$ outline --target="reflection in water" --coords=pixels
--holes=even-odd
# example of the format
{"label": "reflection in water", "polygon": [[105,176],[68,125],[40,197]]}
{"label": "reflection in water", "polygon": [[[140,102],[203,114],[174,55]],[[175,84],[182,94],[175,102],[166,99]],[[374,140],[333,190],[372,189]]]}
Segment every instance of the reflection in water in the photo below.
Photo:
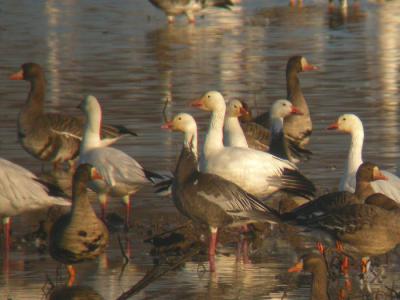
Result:
{"label": "reflection in water", "polygon": [[[46,65],[48,82],[48,100],[68,113],[79,114],[74,108],[87,93],[97,95],[103,104],[105,121],[111,124],[123,124],[139,132],[139,138],[122,140],[115,146],[137,158],[146,168],[157,170],[173,170],[181,143],[180,137],[161,131],[163,101],[167,98],[172,101],[167,111],[170,116],[178,111],[190,111],[198,119],[201,132],[209,116],[189,110],[186,102],[208,90],[218,89],[228,97],[242,97],[261,112],[266,111],[272,102],[286,96],[285,69],[287,57],[299,54],[322,68],[319,72],[301,75],[300,81],[312,115],[314,128],[310,146],[315,156],[300,167],[305,174],[314,180],[321,193],[337,186],[347,152],[348,139],[342,135],[326,134],[324,129],[343,112],[357,113],[365,123],[366,137],[364,158],[392,167],[398,157],[398,111],[399,27],[400,3],[394,0],[381,5],[364,2],[359,13],[349,6],[347,14],[339,11],[327,15],[325,1],[305,1],[304,7],[288,7],[288,1],[243,0],[242,5],[232,12],[212,10],[194,26],[187,26],[185,21],[167,27],[163,18],[149,18],[155,11],[147,1],[114,2],[106,1],[44,1],[42,6],[27,0],[5,1],[0,26],[2,45],[0,49],[0,72],[4,81],[0,90],[1,106],[0,155],[37,172],[41,165],[25,153],[17,143],[15,123],[21,104],[26,98],[26,88],[5,80],[23,62],[30,60]],[[281,227],[250,245],[250,265],[235,261],[236,243],[223,243],[217,257],[218,273],[203,272],[197,258],[172,271],[142,291],[137,298],[226,299],[283,299],[308,299],[310,291],[309,275],[289,276],[286,270],[298,257],[313,248],[314,244]],[[98,261],[78,265],[78,282],[92,287],[106,299],[113,299],[141,279],[153,264],[149,245],[142,241],[151,232],[161,232],[172,228],[185,219],[177,215],[171,200],[156,198],[150,188],[139,193],[133,201],[134,226],[127,236],[129,243],[122,241],[130,260],[122,272],[123,260],[116,236],[112,233],[109,249]],[[8,255],[1,253],[0,295],[16,299],[40,299],[46,275],[55,279],[57,264],[46,254],[41,254],[32,246],[16,242]],[[385,285],[400,289],[399,255],[395,252],[385,258],[374,258],[373,263],[387,271],[383,282],[370,282],[370,294],[381,292],[386,295]],[[15,217],[14,240],[20,240],[24,234],[35,230],[39,220],[48,218],[47,211]],[[70,174],[50,174],[55,182],[59,183],[70,193]],[[112,211],[120,215],[124,208],[117,202],[110,201]],[[341,283],[335,282],[332,288],[336,294]],[[357,271],[352,273],[357,293]],[[98,203],[92,204],[98,211]]]}
{"label": "reflection in water", "polygon": [[47,300],[104,300],[104,298],[97,292],[92,288],[87,286],[76,286],[72,287],[56,287],[52,290],[48,296]]}

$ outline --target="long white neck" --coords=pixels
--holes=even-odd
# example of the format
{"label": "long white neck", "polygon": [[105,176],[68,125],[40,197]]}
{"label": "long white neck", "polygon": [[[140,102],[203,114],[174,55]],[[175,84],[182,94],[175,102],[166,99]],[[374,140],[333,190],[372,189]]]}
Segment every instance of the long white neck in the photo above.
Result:
{"label": "long white neck", "polygon": [[83,136],[83,140],[82,140],[80,149],[81,153],[84,153],[89,150],[93,148],[96,148],[101,146],[100,134],[101,120],[101,111],[98,107],[91,112],[86,114],[86,118],[87,118],[85,125]]}
{"label": "long white neck", "polygon": [[203,149],[203,153],[204,159],[208,160],[208,157],[217,151],[218,151],[224,148],[223,141],[223,128],[225,112],[226,108],[221,106],[220,108],[212,112],[209,127],[205,140]]}
{"label": "long white neck", "polygon": [[248,144],[245,136],[239,121],[237,117],[230,116],[226,116],[225,118],[224,127],[224,135],[223,137],[225,146],[234,147],[239,147],[248,148]]}
{"label": "long white neck", "polygon": [[349,175],[352,175],[356,173],[360,165],[363,163],[362,158],[362,151],[364,136],[364,131],[362,127],[356,127],[351,133],[351,142],[349,151],[348,155],[348,159],[345,166],[345,173]]}
{"label": "long white neck", "polygon": [[191,150],[195,155],[197,159],[198,157],[197,132],[197,128],[196,126],[193,128],[191,128],[185,131],[184,134],[184,145],[191,149]]}

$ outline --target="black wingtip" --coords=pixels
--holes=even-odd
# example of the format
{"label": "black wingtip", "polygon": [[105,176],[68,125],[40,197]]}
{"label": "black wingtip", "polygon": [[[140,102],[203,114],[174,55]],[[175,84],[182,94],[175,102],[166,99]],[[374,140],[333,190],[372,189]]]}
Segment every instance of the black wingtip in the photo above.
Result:
{"label": "black wingtip", "polygon": [[124,126],[122,125],[111,125],[118,130],[118,133],[123,134],[128,134],[133,136],[137,136],[139,135],[135,132],[130,130]]}
{"label": "black wingtip", "polygon": [[68,195],[56,184],[48,182],[44,180],[38,178],[34,178],[34,180],[38,182],[47,189],[47,192],[49,196],[55,197],[59,197],[68,198]]}
{"label": "black wingtip", "polygon": [[284,169],[283,174],[281,178],[281,190],[303,197],[309,199],[313,199],[316,191],[314,184],[307,178],[297,170],[289,169]]}
{"label": "black wingtip", "polygon": [[288,140],[289,144],[289,149],[291,153],[291,155],[300,160],[309,160],[313,154],[310,150],[300,147],[298,144],[291,140]]}
{"label": "black wingtip", "polygon": [[153,183],[154,183],[158,180],[156,179],[160,180],[165,179],[165,177],[155,172],[144,169],[143,170],[145,175],[147,179],[151,181]]}
{"label": "black wingtip", "polygon": [[174,179],[170,178],[165,180],[164,180],[157,183],[153,186],[157,189],[154,191],[158,194],[163,194],[168,193],[169,189],[170,190],[173,180]]}
{"label": "black wingtip", "polygon": [[229,0],[218,0],[213,3],[213,6],[220,8],[227,9],[227,10],[231,10],[234,5],[235,5],[233,1]]}

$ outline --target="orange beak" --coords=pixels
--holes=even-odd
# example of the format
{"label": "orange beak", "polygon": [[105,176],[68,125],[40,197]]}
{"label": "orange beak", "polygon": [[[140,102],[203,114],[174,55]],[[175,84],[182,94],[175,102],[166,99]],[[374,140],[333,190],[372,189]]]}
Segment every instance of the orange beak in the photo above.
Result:
{"label": "orange beak", "polygon": [[291,114],[303,115],[303,112],[298,108],[294,106],[292,106]]}
{"label": "orange beak", "polygon": [[337,130],[338,128],[338,123],[336,122],[334,123],[333,123],[326,128],[329,130]]}
{"label": "orange beak", "polygon": [[388,180],[388,178],[384,175],[382,173],[379,169],[375,169],[377,170],[374,170],[374,174],[373,179],[376,180]]}
{"label": "orange beak", "polygon": [[170,122],[167,122],[160,127],[163,129],[172,130],[173,128],[173,121],[168,121]]}
{"label": "orange beak", "polygon": [[204,107],[204,104],[202,99],[197,99],[191,102],[191,104],[192,107],[200,108],[200,109]]}
{"label": "orange beak", "polygon": [[93,169],[92,172],[92,180],[102,180],[103,178],[99,172],[95,169]]}
{"label": "orange beak", "polygon": [[290,273],[299,272],[303,270],[303,263],[304,262],[300,261],[298,262],[292,267],[288,269],[289,274]]}
{"label": "orange beak", "polygon": [[11,80],[23,80],[24,78],[23,74],[23,70],[21,70],[13,74],[8,78]]}
{"label": "orange beak", "polygon": [[244,107],[240,107],[240,116],[248,115],[249,113]]}
{"label": "orange beak", "polygon": [[320,69],[316,66],[310,64],[306,64],[308,65],[303,66],[303,71],[312,71]]}

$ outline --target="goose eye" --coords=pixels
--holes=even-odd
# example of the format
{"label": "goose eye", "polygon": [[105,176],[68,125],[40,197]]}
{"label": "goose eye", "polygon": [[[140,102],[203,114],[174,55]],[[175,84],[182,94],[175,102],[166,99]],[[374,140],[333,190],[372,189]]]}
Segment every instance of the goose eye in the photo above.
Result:
{"label": "goose eye", "polygon": [[343,121],[346,121],[346,118],[343,118]]}
{"label": "goose eye", "polygon": [[286,106],[286,103],[283,103],[283,106]]}
{"label": "goose eye", "polygon": [[209,98],[210,98],[210,95],[206,96]]}
{"label": "goose eye", "polygon": [[178,120],[181,120],[183,118],[179,117]]}

